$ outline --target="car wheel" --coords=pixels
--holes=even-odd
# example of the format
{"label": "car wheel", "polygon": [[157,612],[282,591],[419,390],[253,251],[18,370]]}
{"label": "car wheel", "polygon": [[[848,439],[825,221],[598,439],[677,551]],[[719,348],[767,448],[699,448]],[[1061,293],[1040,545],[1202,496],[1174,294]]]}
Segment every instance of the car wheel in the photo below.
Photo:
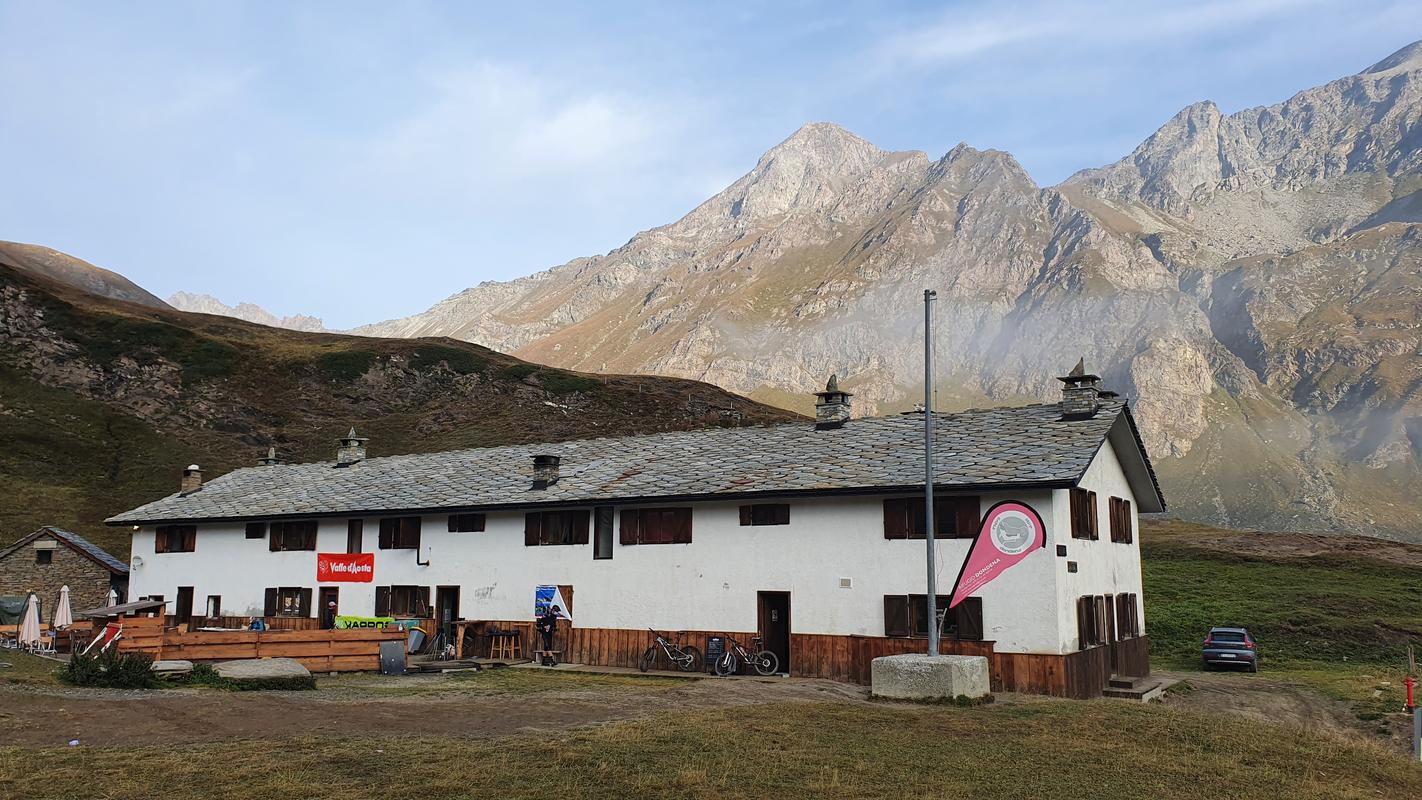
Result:
{"label": "car wheel", "polygon": [[1258,665],[1256,660],[1255,662],[1251,662],[1249,671],[1252,673],[1258,673]]}

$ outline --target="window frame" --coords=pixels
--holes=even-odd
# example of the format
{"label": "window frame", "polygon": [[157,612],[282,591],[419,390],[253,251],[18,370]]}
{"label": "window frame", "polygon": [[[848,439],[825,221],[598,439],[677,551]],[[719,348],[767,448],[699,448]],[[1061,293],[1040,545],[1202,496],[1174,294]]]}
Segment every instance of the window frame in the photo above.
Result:
{"label": "window frame", "polygon": [[[379,586],[376,591],[375,615],[379,617],[403,617],[430,618],[433,613],[430,603],[430,587],[410,584]],[[408,607],[402,602],[400,610],[395,608],[397,599],[408,602]]]}
{"label": "window frame", "polygon": [[756,527],[790,525],[790,503],[754,503],[739,506],[739,521],[741,526],[751,526]]}
{"label": "window frame", "polygon": [[[976,495],[943,495],[934,497],[935,523],[934,539],[974,539],[981,525],[981,497]],[[918,496],[890,498],[883,499],[884,529],[884,539],[922,540],[926,538],[926,518],[924,497]]]}
{"label": "window frame", "polygon": [[[892,638],[926,639],[929,632],[927,626],[927,594],[884,595],[885,636]],[[952,625],[942,632],[942,638],[960,641],[985,641],[985,631],[981,598],[967,597],[954,608],[948,609],[950,595],[937,595],[937,608],[946,610],[944,618],[948,622],[948,615],[952,614]]]}
{"label": "window frame", "polygon": [[258,540],[266,538],[267,534],[267,522],[263,521],[247,522],[244,527],[244,538],[248,540]]}
{"label": "window frame", "polygon": [[619,541],[624,545],[692,544],[694,533],[694,509],[690,506],[669,506],[661,507],[622,508],[620,520]]}
{"label": "window frame", "polygon": [[1099,518],[1097,497],[1096,492],[1079,487],[1072,487],[1069,491],[1069,507],[1071,538],[1085,540],[1099,540]]}
{"label": "window frame", "polygon": [[35,565],[52,565],[54,549],[45,548],[43,549],[35,549]]}
{"label": "window frame", "polygon": [[[265,616],[272,617],[301,618],[311,618],[312,589],[308,587],[285,586],[283,587],[267,587],[264,592]],[[289,613],[285,610],[284,601],[287,597],[295,597],[295,612]]]}
{"label": "window frame", "polygon": [[589,526],[590,510],[585,508],[579,509],[555,509],[527,512],[525,516],[525,546],[562,546],[585,545],[589,543]]}
{"label": "window frame", "polygon": [[164,553],[182,553],[195,552],[196,525],[191,524],[155,525],[154,548],[155,554]]}
{"label": "window frame", "polygon": [[364,552],[363,545],[363,518],[353,518],[347,520],[347,531],[346,554],[358,554]]}
{"label": "window frame", "polygon": [[1117,496],[1111,496],[1108,501],[1108,511],[1111,542],[1129,544],[1134,543],[1134,531],[1132,507],[1131,501]]}
{"label": "window frame", "polygon": [[609,560],[613,558],[615,544],[614,533],[616,518],[614,506],[595,506],[592,513],[593,534],[593,560]]}
{"label": "window frame", "polygon": [[447,528],[449,533],[459,533],[482,532],[486,530],[487,521],[485,513],[467,513],[463,514],[452,514],[448,516]]}
{"label": "window frame", "polygon": [[418,550],[421,542],[422,516],[393,516],[379,518],[379,549],[409,549]]}
{"label": "window frame", "polygon": [[316,550],[319,530],[319,521],[314,519],[273,520],[268,526],[268,543],[270,552],[307,552]]}

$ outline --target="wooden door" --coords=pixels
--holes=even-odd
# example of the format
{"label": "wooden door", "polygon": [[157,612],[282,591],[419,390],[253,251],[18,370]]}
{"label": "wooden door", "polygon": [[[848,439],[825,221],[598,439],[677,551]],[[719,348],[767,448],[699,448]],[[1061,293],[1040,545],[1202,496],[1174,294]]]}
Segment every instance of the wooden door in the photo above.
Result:
{"label": "wooden door", "polygon": [[178,587],[175,609],[175,618],[176,624],[187,624],[191,622],[192,616],[194,592],[194,587],[189,586],[187,587]]}
{"label": "wooden door", "polygon": [[[339,587],[320,587],[318,599],[317,615],[323,629],[334,629],[335,617],[339,612]],[[333,608],[332,603],[336,604]]]}
{"label": "wooden door", "polygon": [[791,605],[789,592],[771,591],[758,592],[758,621],[759,631],[764,640],[763,647],[775,653],[779,659],[781,672],[790,673]]}
{"label": "wooden door", "polygon": [[435,617],[438,628],[446,633],[446,641],[449,641],[452,634],[450,627],[451,622],[461,618],[459,609],[460,587],[456,586],[439,586],[436,590]]}

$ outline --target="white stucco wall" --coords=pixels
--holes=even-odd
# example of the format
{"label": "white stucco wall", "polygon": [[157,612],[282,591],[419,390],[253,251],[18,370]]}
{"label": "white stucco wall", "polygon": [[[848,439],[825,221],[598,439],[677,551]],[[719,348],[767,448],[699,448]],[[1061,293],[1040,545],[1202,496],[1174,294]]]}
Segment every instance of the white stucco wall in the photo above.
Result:
{"label": "white stucco wall", "polygon": [[[1097,494],[1098,540],[1073,539],[1071,535],[1069,490],[1056,490],[1053,507],[1056,519],[1054,544],[1067,545],[1067,558],[1057,558],[1056,579],[1061,653],[1080,650],[1075,601],[1083,595],[1115,595],[1134,592],[1137,596],[1137,612],[1142,634],[1146,632],[1143,605],[1137,503],[1109,440],[1103,446],[1088,468],[1079,485]],[[1111,541],[1109,519],[1109,499],[1112,495],[1131,501],[1133,534],[1130,545]],[[1079,572],[1069,573],[1066,567],[1070,560],[1077,564]]]}
{"label": "white stucco wall", "polygon": [[[757,628],[757,592],[790,591],[793,633],[884,635],[883,598],[885,594],[922,594],[926,586],[924,540],[885,540],[881,497],[792,499],[789,526],[740,526],[737,502],[693,503],[693,543],[678,545],[615,545],[612,560],[593,560],[593,545],[525,547],[522,512],[490,512],[484,532],[448,533],[444,514],[423,518],[420,556],[429,566],[416,566],[416,551],[377,549],[378,518],[366,518],[363,547],[376,555],[373,583],[336,583],[342,614],[373,615],[375,586],[410,584],[428,586],[460,585],[460,616],[471,619],[529,618],[536,584],[572,584],[575,626],[746,631]],[[982,590],[984,636],[1004,652],[1060,653],[1076,650],[1075,596],[1091,592],[1140,591],[1135,546],[1070,539],[1065,492],[1041,490],[981,495],[981,511],[1006,498],[1029,503],[1044,517],[1049,543]],[[194,586],[194,613],[202,613],[208,595],[221,595],[224,615],[261,615],[264,588],[282,586],[316,587],[316,552],[269,552],[266,539],[246,540],[241,523],[199,525],[195,552],[154,554],[151,526],[134,533],[131,597],[159,594],[172,601],[179,586]],[[948,540],[937,542],[938,592],[948,595],[971,541]],[[347,519],[321,519],[317,551],[343,554],[346,548]],[[1069,577],[1052,544],[1066,542],[1083,571]],[[1088,478],[1110,486],[1114,460],[1093,466]]]}

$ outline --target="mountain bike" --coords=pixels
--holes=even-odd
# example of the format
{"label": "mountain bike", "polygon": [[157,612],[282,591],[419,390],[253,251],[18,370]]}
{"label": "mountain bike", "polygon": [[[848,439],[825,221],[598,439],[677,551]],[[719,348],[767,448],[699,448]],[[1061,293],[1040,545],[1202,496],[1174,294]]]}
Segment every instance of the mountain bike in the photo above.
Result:
{"label": "mountain bike", "polygon": [[727,637],[727,647],[723,655],[718,658],[713,666],[716,675],[723,676],[737,673],[743,663],[749,665],[760,675],[769,676],[779,671],[778,655],[763,648],[763,638],[758,635],[752,639],[752,646],[757,649],[753,654],[732,637]]}
{"label": "mountain bike", "polygon": [[656,661],[659,650],[671,664],[681,671],[688,672],[697,671],[701,664],[701,653],[695,646],[684,644],[679,640],[687,633],[683,631],[677,632],[678,640],[674,643],[655,630],[649,629],[655,637],[655,643],[647,649],[639,661],[639,669],[643,672],[648,671]]}

